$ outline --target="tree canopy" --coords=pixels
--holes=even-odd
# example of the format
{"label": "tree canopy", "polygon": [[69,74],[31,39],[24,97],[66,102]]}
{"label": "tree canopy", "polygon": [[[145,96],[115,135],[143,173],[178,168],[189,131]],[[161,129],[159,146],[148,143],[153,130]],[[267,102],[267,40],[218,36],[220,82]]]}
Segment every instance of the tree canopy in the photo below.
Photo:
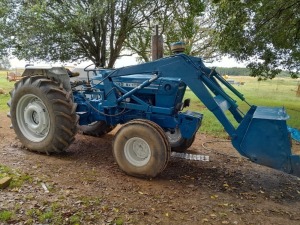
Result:
{"label": "tree canopy", "polygon": [[187,45],[186,53],[206,58],[213,58],[221,54],[228,54],[241,61],[249,62],[248,67],[251,71],[250,75],[257,76],[261,79],[275,77],[282,70],[287,70],[295,78],[300,71],[300,0],[276,0],[272,1],[266,0],[184,0],[78,0],[74,1],[60,0],[1,0],[0,5],[0,58],[12,54],[18,58],[28,60],[61,61],[90,60],[98,66],[113,67],[115,62],[125,49],[138,54],[143,61],[149,61],[152,30],[157,23],[160,27],[160,32],[164,37],[167,54],[170,54],[170,43],[183,40]]}
{"label": "tree canopy", "polygon": [[148,62],[152,31],[155,23],[161,27],[161,33],[165,35],[166,49],[170,53],[170,42],[185,41],[187,45],[187,54],[206,56],[208,58],[213,57],[216,50],[213,48],[209,18],[203,16],[204,6],[204,0],[188,0],[184,1],[174,0],[93,0],[89,1],[81,0],[76,1],[50,0],[31,1],[27,0],[20,1],[16,0],[4,0],[2,9],[12,4],[14,9],[3,14],[10,15],[10,18],[5,20],[5,32],[13,37],[6,45],[12,54],[20,59],[24,59],[32,61],[40,60],[47,61],[64,61],[89,59],[98,66],[105,66],[112,67],[122,51],[126,48],[139,55],[144,61]]}
{"label": "tree canopy", "polygon": [[153,31],[154,24],[159,24],[159,34],[164,36],[164,50],[166,56],[171,54],[171,44],[175,42],[182,41],[186,44],[186,48],[185,53],[191,55],[196,55],[206,59],[216,58],[218,55],[218,51],[213,41],[212,30],[213,32],[213,20],[209,15],[209,10],[205,10],[205,1],[201,0],[188,0],[184,1],[176,0],[165,0],[163,7],[160,7],[158,12],[154,18],[150,18],[140,27],[132,32],[126,42],[126,46],[133,52],[139,55],[141,61],[149,61],[150,57],[151,37],[154,32]]}
{"label": "tree canopy", "polygon": [[2,58],[6,56],[8,54],[9,44],[11,37],[12,34],[7,29],[8,26],[9,28],[8,22],[10,18],[10,13],[13,9],[13,4],[8,0],[4,0],[0,1],[0,58]]}
{"label": "tree canopy", "polygon": [[63,61],[89,59],[98,66],[105,66],[112,67],[119,56],[124,46],[124,42],[130,33],[148,17],[153,15],[158,8],[157,1],[145,0],[113,0],[71,1],[57,0],[23,1],[13,0],[16,10],[14,11],[13,18],[8,21],[11,25],[6,28],[15,35],[10,46],[13,46],[13,54],[20,59]]}
{"label": "tree canopy", "polygon": [[300,70],[300,0],[277,0],[273,1],[265,0],[233,0],[229,1],[217,0],[212,0],[214,7],[214,16],[216,20],[216,28],[214,36],[222,53],[227,53],[239,60],[250,62],[247,67],[251,69],[251,76],[257,76],[262,79],[275,77],[283,69],[288,70],[293,77],[297,77],[297,74]]}
{"label": "tree canopy", "polygon": [[8,69],[12,66],[11,65],[8,58],[6,57],[4,57],[0,59],[0,70],[4,69]]}

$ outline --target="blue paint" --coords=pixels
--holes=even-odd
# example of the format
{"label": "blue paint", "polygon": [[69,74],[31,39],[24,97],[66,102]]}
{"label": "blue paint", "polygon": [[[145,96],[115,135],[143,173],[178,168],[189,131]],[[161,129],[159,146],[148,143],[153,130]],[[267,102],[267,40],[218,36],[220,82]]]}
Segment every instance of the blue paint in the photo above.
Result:
{"label": "blue paint", "polygon": [[295,128],[293,128],[288,126],[287,128],[290,133],[292,138],[298,142],[300,142],[300,131]]}

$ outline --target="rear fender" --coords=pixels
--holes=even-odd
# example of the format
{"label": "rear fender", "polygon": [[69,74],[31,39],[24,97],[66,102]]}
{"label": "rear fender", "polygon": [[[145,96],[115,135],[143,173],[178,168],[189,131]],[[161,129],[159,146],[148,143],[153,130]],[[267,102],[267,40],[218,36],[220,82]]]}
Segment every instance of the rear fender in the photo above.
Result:
{"label": "rear fender", "polygon": [[52,79],[62,84],[63,84],[64,89],[67,91],[71,91],[70,79],[68,74],[65,68],[63,67],[42,67],[28,66],[30,67],[26,67],[24,72],[23,72],[22,76],[44,76],[50,79]]}

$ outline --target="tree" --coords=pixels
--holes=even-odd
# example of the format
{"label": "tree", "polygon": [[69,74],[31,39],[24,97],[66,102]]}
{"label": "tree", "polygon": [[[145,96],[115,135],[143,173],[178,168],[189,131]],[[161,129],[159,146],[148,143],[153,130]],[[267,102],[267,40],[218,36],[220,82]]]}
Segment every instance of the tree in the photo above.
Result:
{"label": "tree", "polygon": [[205,11],[205,5],[204,1],[196,0],[189,0],[187,1],[178,1],[177,4],[172,4],[172,8],[173,15],[166,20],[164,24],[164,32],[166,40],[166,45],[168,46],[169,54],[171,53],[171,43],[179,41],[185,42],[186,46],[185,52],[189,55],[196,55],[206,59],[210,59],[214,58],[219,54],[215,46],[211,35],[213,30],[213,21],[209,15],[210,11],[208,10]]}
{"label": "tree", "polygon": [[6,57],[4,57],[0,59],[0,70],[5,69],[9,69],[11,66],[9,59]]}
{"label": "tree", "polygon": [[[150,61],[151,57],[151,40],[153,33],[155,23],[159,24],[160,27],[164,28],[167,22],[167,18],[169,18],[172,14],[171,5],[176,3],[174,0],[159,0],[159,4],[160,6],[157,11],[156,15],[152,17],[149,17],[138,27],[130,34],[125,43],[127,48],[132,52],[138,55],[138,61],[145,62]],[[164,33],[164,29],[162,29],[159,35],[163,35],[161,34]]]}
{"label": "tree", "polygon": [[289,71],[292,77],[296,77],[300,70],[300,0],[277,0],[273,1],[265,0],[233,0],[229,1],[217,0],[212,0],[215,6],[214,11],[217,27],[215,37],[218,45],[222,53],[227,53],[239,60],[244,61],[250,61],[247,67],[251,69],[251,76],[256,76],[260,79],[274,78],[278,74],[284,69]]}
{"label": "tree", "polygon": [[132,31],[148,17],[153,15],[158,6],[157,1],[145,0],[92,0],[88,1],[84,0],[71,1],[57,0],[46,0],[34,1],[24,0],[20,4],[18,0],[14,0],[17,9],[14,15],[14,19],[10,21],[10,26],[15,34],[12,45],[13,49],[13,54],[20,59],[33,60],[66,61],[82,60],[89,59],[97,66],[105,66],[112,67],[119,56],[123,48],[125,40]]}
{"label": "tree", "polygon": [[150,18],[129,36],[126,42],[128,48],[135,53],[139,55],[141,61],[150,61],[151,34],[155,24],[158,24],[160,28],[160,34],[164,36],[165,53],[168,55],[172,54],[171,51],[171,43],[179,41],[183,41],[186,45],[186,54],[200,56],[206,59],[211,59],[218,56],[218,51],[215,44],[214,45],[212,35],[213,27],[213,21],[209,14],[210,10],[204,13],[205,7],[205,1],[199,0],[188,0],[184,1],[174,0],[164,0],[159,12],[155,18]]}
{"label": "tree", "polygon": [[10,38],[12,34],[11,35],[10,30],[7,29],[8,25],[8,21],[10,20],[10,13],[13,11],[14,7],[13,3],[9,0],[1,0],[0,3],[0,59],[4,57],[9,53],[8,51],[10,44]]}

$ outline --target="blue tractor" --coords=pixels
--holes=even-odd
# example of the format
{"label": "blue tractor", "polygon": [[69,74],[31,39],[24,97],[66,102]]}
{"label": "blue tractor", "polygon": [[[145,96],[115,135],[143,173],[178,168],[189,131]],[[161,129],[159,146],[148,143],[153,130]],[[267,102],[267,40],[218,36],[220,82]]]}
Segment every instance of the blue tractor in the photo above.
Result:
{"label": "blue tractor", "polygon": [[[243,96],[214,70],[206,67],[200,58],[186,55],[181,53],[151,62],[117,69],[85,68],[88,75],[86,79],[72,81],[64,67],[27,67],[23,74],[24,78],[16,83],[9,102],[12,125],[18,137],[25,147],[33,151],[42,152],[47,154],[65,151],[74,139],[78,128],[85,134],[95,136],[101,136],[115,128],[118,124],[122,124],[121,128],[116,132],[112,147],[114,157],[120,168],[129,175],[140,177],[154,177],[164,170],[169,160],[171,151],[184,152],[192,145],[203,118],[201,113],[182,110],[190,104],[189,99],[183,100],[185,92],[188,87],[215,116],[220,122],[231,138],[232,145],[243,156],[256,163],[268,166],[300,177],[300,159],[298,155],[292,155],[291,144],[286,123],[288,116],[284,109],[249,105],[249,111],[245,114],[239,110],[235,100],[223,90],[226,89],[233,93],[236,97],[246,102]],[[235,127],[228,118],[228,114],[232,115],[239,125]]]}

